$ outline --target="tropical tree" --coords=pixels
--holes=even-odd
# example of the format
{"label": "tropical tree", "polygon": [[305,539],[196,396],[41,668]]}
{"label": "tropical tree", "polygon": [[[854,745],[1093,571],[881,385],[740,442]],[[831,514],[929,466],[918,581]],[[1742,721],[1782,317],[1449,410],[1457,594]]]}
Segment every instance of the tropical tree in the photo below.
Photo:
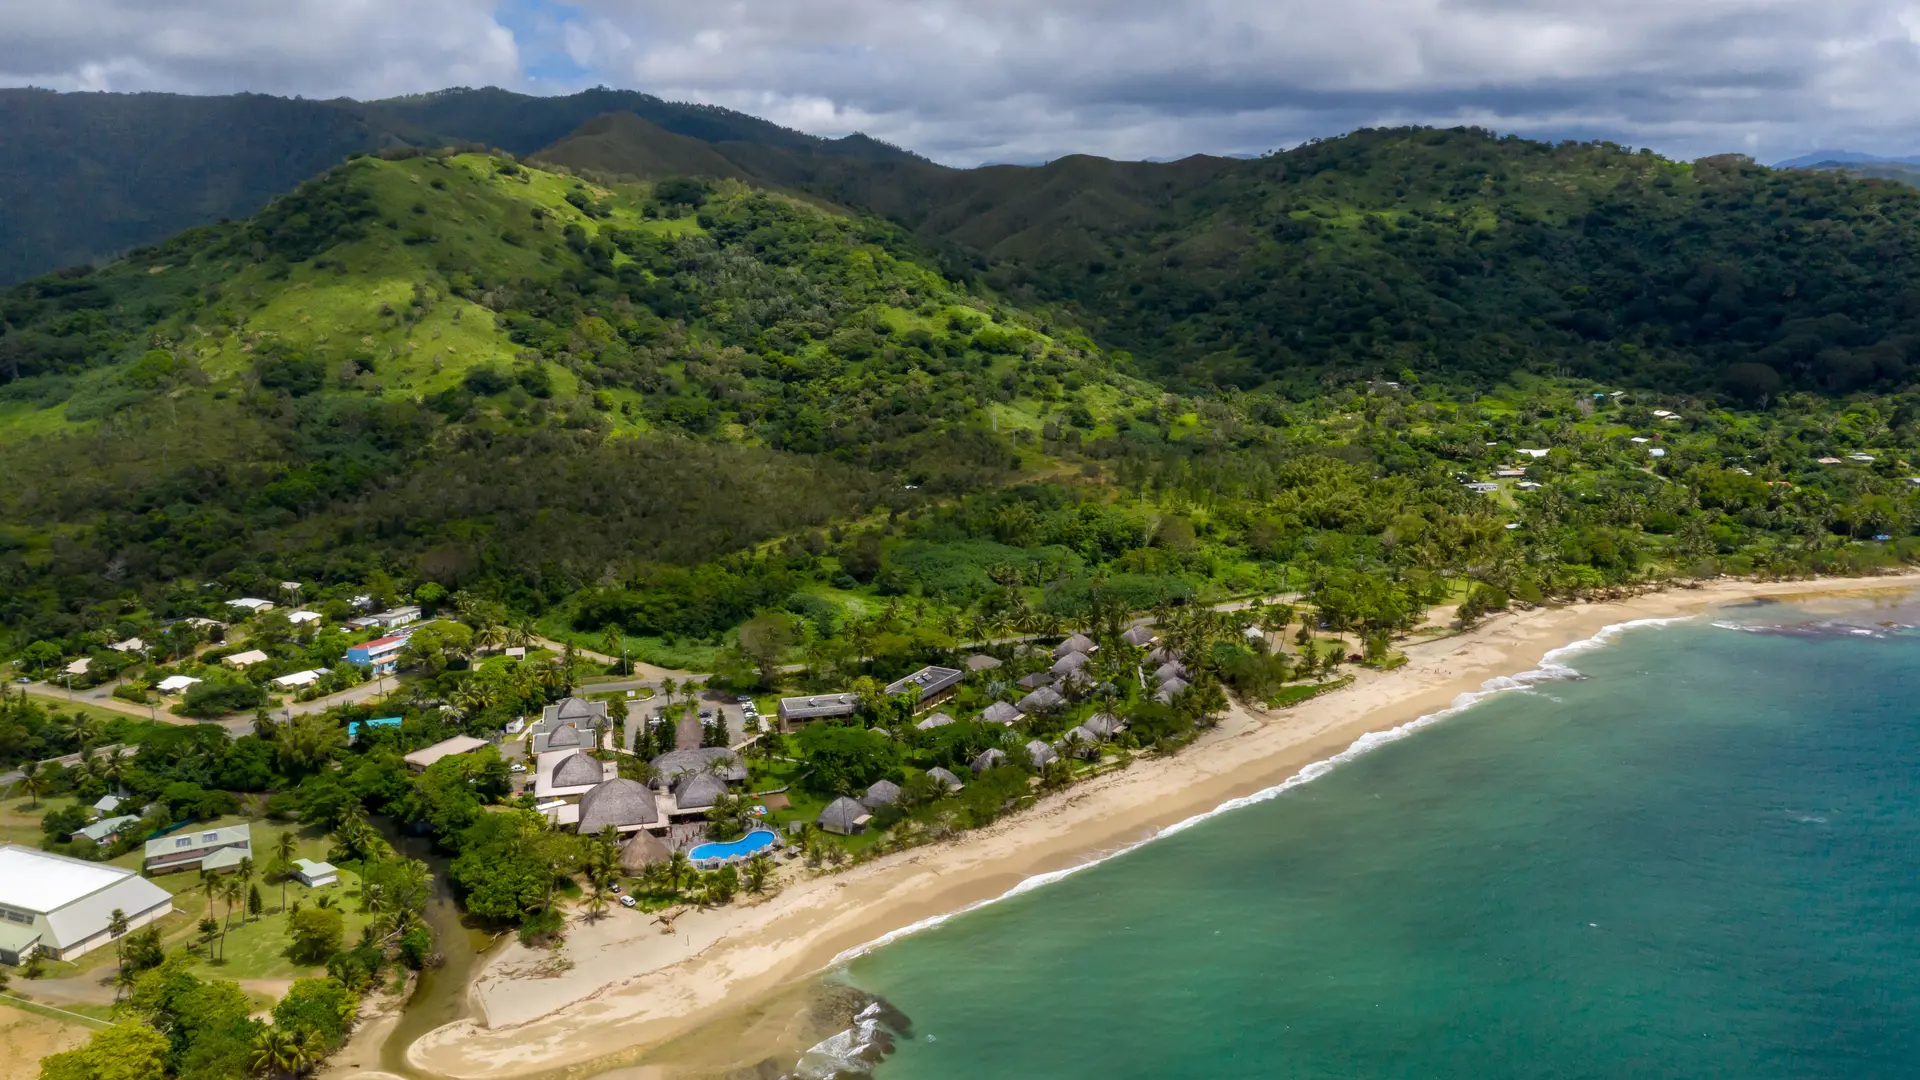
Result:
{"label": "tropical tree", "polygon": [[295,837],[290,829],[280,834],[275,841],[273,871],[275,875],[279,877],[282,888],[282,899],[281,912],[287,909],[287,891],[288,881],[292,877],[294,854],[297,849]]}
{"label": "tropical tree", "polygon": [[40,772],[38,761],[28,761],[21,768],[22,776],[18,783],[19,787],[30,796],[30,809],[37,809],[38,798],[49,790],[49,779]]}
{"label": "tropical tree", "polygon": [[764,890],[773,869],[771,859],[765,851],[756,853],[748,859],[745,865],[744,881],[750,892],[759,893]]}

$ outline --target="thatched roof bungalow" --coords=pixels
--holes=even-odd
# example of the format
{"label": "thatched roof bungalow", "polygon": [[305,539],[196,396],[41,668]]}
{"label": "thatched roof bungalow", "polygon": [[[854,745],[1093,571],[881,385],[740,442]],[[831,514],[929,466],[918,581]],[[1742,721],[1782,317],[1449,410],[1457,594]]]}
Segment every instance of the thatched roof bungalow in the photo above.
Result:
{"label": "thatched roof bungalow", "polygon": [[645,785],[635,780],[618,778],[597,785],[581,797],[579,809],[578,831],[583,835],[593,835],[610,826],[621,832],[641,831],[648,827],[665,824],[664,816],[659,812],[653,792]]}
{"label": "thatched roof bungalow", "polygon": [[870,809],[877,809],[882,806],[897,803],[901,795],[901,789],[895,782],[883,779],[871,785],[860,802]]}
{"label": "thatched roof bungalow", "polygon": [[1034,768],[1041,768],[1058,759],[1058,755],[1054,749],[1044,742],[1036,739],[1029,742],[1024,748]]}
{"label": "thatched roof bungalow", "polygon": [[832,802],[822,811],[817,820],[818,825],[825,831],[842,835],[853,835],[864,831],[871,817],[866,807],[851,798],[841,797]]}
{"label": "thatched roof bungalow", "polygon": [[996,701],[988,706],[981,714],[980,718],[983,722],[1007,725],[1015,724],[1024,718],[1024,714],[1013,705],[1003,701]]}
{"label": "thatched roof bungalow", "polygon": [[1049,687],[1042,687],[1029,694],[1016,703],[1016,708],[1021,712],[1028,715],[1044,712],[1064,706],[1067,701],[1057,692]]}
{"label": "thatched roof bungalow", "polygon": [[942,786],[947,792],[957,792],[963,788],[964,784],[956,774],[942,767],[937,766],[927,770],[926,775]]}
{"label": "thatched roof bungalow", "polygon": [[1066,639],[1054,648],[1052,654],[1056,659],[1064,657],[1075,652],[1089,654],[1097,650],[1098,646],[1093,640],[1082,634],[1074,634]]}
{"label": "thatched roof bungalow", "polygon": [[1007,755],[998,748],[990,748],[974,758],[970,764],[970,769],[976,776],[988,770],[1007,764]]}
{"label": "thatched roof bungalow", "polygon": [[736,751],[722,747],[702,748],[670,751],[653,759],[651,764],[661,784],[672,786],[683,776],[694,773],[711,773],[730,783],[747,780],[747,770],[744,762]]}
{"label": "thatched roof bungalow", "polygon": [[1157,640],[1157,636],[1150,627],[1143,625],[1130,628],[1121,635],[1122,641],[1131,646],[1138,647],[1145,647],[1151,645]]}

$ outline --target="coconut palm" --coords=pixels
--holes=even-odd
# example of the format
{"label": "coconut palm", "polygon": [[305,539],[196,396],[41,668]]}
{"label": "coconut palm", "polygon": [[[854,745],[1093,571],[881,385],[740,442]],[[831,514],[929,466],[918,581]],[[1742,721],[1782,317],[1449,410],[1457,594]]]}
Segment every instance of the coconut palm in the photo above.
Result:
{"label": "coconut palm", "polygon": [[274,872],[279,876],[282,887],[282,911],[287,910],[287,883],[292,874],[293,861],[297,843],[291,830],[281,833],[275,841],[274,850],[275,857]]}
{"label": "coconut palm", "polygon": [[244,901],[245,895],[244,885],[239,874],[233,874],[218,884],[220,897],[226,904],[227,908],[221,930],[219,948],[221,962],[224,962],[224,945],[234,911]]}
{"label": "coconut palm", "polygon": [[37,799],[49,789],[49,779],[39,772],[39,762],[29,761],[22,766],[22,776],[18,783],[21,789],[30,796],[30,809],[37,809]]}
{"label": "coconut palm", "polygon": [[678,893],[682,883],[692,871],[691,863],[684,852],[675,850],[672,854],[667,864],[666,874],[668,887],[671,891]]}
{"label": "coconut palm", "polygon": [[744,869],[744,881],[750,892],[759,893],[764,890],[773,868],[771,859],[765,851],[756,853],[747,860]]}

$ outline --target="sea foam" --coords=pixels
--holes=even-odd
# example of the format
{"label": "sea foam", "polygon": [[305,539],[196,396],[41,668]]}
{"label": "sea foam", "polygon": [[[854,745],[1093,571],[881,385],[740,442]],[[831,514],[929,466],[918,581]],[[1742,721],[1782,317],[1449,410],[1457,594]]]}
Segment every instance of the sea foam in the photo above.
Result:
{"label": "sea foam", "polygon": [[1540,684],[1586,677],[1565,661],[1571,657],[1603,647],[1628,630],[1689,622],[1692,616],[1631,620],[1606,626],[1591,636],[1544,653],[1536,668],[1512,675],[1497,676],[1484,682],[1478,690],[1462,693],[1446,708],[1424,715],[1392,729],[1366,733],[1340,753],[1310,764],[1274,786],[1226,802],[1164,828],[1147,837],[1063,869],[1029,877],[1000,894],[939,915],[929,917],[838,953],[825,967],[837,968],[891,943],[938,926],[958,916],[1024,894],[1125,855],[1159,839],[1177,834],[1217,816],[1271,800],[1313,781],[1366,754],[1457,715],[1490,698],[1513,691],[1527,691]]}

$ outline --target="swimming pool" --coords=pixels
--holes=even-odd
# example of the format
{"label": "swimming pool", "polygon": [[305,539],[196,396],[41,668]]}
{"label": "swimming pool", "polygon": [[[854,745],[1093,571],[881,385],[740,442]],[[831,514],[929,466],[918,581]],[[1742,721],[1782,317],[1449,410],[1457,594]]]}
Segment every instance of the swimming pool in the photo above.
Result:
{"label": "swimming pool", "polygon": [[757,829],[737,840],[721,843],[705,843],[698,845],[689,851],[688,858],[695,863],[727,860],[746,857],[771,847],[777,836],[772,830]]}

